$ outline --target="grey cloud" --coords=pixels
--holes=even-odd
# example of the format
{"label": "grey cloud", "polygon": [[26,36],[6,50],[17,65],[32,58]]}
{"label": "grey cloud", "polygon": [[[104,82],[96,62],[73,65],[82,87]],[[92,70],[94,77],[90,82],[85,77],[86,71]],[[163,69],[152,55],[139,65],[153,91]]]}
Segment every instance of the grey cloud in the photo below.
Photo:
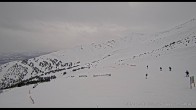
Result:
{"label": "grey cloud", "polygon": [[196,17],[196,2],[190,3],[164,3],[166,2],[156,3],[152,2],[146,3],[137,3],[133,2],[129,3],[123,2],[119,3],[113,2],[114,3],[100,2],[77,2],[49,3],[38,3],[34,2],[30,3],[25,2],[13,3],[5,3],[1,2],[0,5],[0,52],[15,50],[15,51],[22,50],[30,51],[39,49],[43,51],[49,49],[57,50],[65,48],[68,48],[85,43],[90,43],[102,39],[106,39],[115,38],[119,36],[123,36],[123,33],[130,32],[151,33],[165,30],[174,26],[180,24],[189,20]]}

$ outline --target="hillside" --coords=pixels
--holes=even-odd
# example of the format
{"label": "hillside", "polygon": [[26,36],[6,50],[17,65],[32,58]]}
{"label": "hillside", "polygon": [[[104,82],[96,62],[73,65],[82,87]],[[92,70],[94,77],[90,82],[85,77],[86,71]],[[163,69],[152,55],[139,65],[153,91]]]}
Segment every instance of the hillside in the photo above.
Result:
{"label": "hillside", "polygon": [[[196,89],[194,87],[190,90],[189,77],[185,77],[185,72],[187,69],[192,77],[196,75],[195,65],[196,53],[196,19],[191,19],[191,20],[165,31],[149,35],[137,33],[131,33],[131,34],[121,38],[103,42],[83,45],[73,48],[56,52],[26,60],[10,62],[0,66],[0,106],[5,107],[196,107],[196,97],[194,97]],[[146,80],[145,74],[149,74]],[[158,70],[162,66],[162,71]],[[172,71],[169,71],[169,67],[171,67]]]}

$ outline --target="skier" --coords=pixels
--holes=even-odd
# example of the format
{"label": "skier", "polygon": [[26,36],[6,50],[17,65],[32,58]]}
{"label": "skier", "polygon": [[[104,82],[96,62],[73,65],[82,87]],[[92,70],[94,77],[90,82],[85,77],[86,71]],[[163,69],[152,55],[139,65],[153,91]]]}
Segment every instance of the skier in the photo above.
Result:
{"label": "skier", "polygon": [[160,67],[160,71],[162,71],[162,67]]}
{"label": "skier", "polygon": [[171,69],[173,68],[169,67],[169,71],[171,71]]}
{"label": "skier", "polygon": [[186,71],[185,74],[186,72],[186,77],[189,77],[189,73],[187,69]]}
{"label": "skier", "polygon": [[146,80],[148,75],[146,72]]}
{"label": "skier", "polygon": [[147,64],[147,68],[148,70],[148,66]]}

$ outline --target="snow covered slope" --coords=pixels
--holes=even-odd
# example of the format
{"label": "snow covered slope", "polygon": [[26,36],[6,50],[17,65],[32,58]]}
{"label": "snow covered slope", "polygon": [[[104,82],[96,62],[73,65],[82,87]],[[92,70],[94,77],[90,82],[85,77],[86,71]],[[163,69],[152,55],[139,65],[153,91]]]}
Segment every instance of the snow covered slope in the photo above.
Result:
{"label": "snow covered slope", "polygon": [[[59,51],[27,60],[11,62],[0,66],[0,106],[3,107],[196,107],[196,88],[190,89],[189,77],[185,77],[185,73],[186,69],[190,72],[190,76],[196,76],[195,62],[196,58],[196,20],[192,18],[192,20],[163,32],[149,35],[134,33],[124,37],[100,43],[94,43],[87,45],[82,45],[71,49]],[[145,74],[149,74],[146,80]],[[162,67],[162,72],[158,69]],[[172,71],[169,71],[169,67],[171,67]]]}

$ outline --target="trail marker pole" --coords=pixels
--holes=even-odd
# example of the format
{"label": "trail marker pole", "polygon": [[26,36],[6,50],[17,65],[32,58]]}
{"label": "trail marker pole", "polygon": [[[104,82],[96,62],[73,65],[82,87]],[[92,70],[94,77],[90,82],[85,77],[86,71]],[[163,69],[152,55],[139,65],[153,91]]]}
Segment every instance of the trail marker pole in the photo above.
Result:
{"label": "trail marker pole", "polygon": [[190,77],[190,89],[192,89],[192,77]]}
{"label": "trail marker pole", "polygon": [[195,88],[194,76],[191,76],[190,79],[190,89],[192,89],[192,85],[193,83]]}
{"label": "trail marker pole", "polygon": [[192,83],[194,84],[194,88],[195,86],[194,75],[193,77],[192,75]]}

